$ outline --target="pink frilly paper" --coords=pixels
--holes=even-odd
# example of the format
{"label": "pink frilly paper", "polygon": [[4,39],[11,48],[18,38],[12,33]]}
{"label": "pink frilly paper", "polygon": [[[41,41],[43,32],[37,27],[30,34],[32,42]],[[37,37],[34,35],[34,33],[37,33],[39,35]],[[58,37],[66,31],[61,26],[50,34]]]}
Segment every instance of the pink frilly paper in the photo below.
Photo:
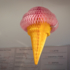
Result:
{"label": "pink frilly paper", "polygon": [[58,27],[58,25],[59,25],[55,15],[48,9],[43,7],[37,6],[39,7],[35,7],[31,9],[25,14],[24,15],[20,23],[21,28],[27,32],[27,27],[32,24],[34,24],[38,22],[45,22],[49,23],[52,28],[51,33],[55,31]]}

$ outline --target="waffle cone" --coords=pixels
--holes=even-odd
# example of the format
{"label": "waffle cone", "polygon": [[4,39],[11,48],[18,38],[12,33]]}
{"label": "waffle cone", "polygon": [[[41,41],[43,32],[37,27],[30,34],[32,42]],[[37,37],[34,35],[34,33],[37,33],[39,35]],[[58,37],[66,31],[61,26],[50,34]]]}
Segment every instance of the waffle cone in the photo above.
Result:
{"label": "waffle cone", "polygon": [[50,35],[50,31],[51,29],[49,24],[45,23],[40,23],[38,24],[33,24],[31,25],[27,28],[28,32],[29,36],[30,34],[31,39],[33,52],[34,60],[35,65],[37,65],[39,61],[43,48],[47,37],[48,36]]}

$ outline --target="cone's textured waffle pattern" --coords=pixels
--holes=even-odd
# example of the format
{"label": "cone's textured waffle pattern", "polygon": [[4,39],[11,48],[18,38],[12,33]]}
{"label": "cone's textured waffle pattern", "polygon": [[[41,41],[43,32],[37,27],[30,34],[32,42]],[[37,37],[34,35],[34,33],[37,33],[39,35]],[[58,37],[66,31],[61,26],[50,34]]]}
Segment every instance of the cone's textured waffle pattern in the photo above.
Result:
{"label": "cone's textured waffle pattern", "polygon": [[24,31],[25,30],[28,34],[29,36],[30,34],[32,45],[33,53],[34,57],[34,61],[37,66],[39,60],[44,46],[46,39],[50,34],[51,33],[55,31],[58,27],[58,22],[55,16],[51,11],[46,8],[42,7],[35,7],[31,9],[25,14],[24,15],[20,23],[20,25]]}
{"label": "cone's textured waffle pattern", "polygon": [[39,24],[33,24],[31,25],[27,28],[28,32],[29,36],[30,34],[32,45],[33,53],[34,57],[34,61],[36,65],[37,65],[40,57],[45,43],[47,36],[51,35],[50,34],[51,28],[49,24],[45,23],[37,23]]}

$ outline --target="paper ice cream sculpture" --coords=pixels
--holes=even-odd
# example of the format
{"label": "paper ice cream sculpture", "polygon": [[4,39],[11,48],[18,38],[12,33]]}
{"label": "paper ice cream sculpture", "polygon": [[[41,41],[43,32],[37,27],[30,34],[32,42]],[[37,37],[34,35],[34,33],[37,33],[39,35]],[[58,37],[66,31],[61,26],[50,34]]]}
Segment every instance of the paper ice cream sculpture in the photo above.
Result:
{"label": "paper ice cream sculpture", "polygon": [[28,33],[29,36],[31,37],[32,47],[33,52],[34,60],[35,65],[39,64],[38,63],[43,49],[46,39],[50,34],[51,33],[55,31],[58,27],[58,22],[55,16],[51,11],[46,8],[38,6],[39,7],[35,7],[31,9],[25,14],[24,15],[20,23],[21,28]]}

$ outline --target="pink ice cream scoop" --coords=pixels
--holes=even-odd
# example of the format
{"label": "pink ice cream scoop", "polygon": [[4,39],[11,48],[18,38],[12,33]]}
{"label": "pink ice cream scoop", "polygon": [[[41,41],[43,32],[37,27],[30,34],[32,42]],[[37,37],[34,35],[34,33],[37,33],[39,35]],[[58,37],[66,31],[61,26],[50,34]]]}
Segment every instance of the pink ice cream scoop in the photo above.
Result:
{"label": "pink ice cream scoop", "polygon": [[[49,23],[52,28],[51,31],[51,33],[55,31],[58,27],[58,25],[59,25],[55,15],[49,10],[46,8],[38,6],[39,7],[35,7],[31,9],[25,14],[24,15],[22,19],[20,24],[23,30],[27,31],[27,27],[31,24],[33,24],[40,21],[42,22],[43,21]],[[39,19],[40,19],[40,20],[39,21]],[[43,20],[42,21],[42,19],[43,19]]]}

